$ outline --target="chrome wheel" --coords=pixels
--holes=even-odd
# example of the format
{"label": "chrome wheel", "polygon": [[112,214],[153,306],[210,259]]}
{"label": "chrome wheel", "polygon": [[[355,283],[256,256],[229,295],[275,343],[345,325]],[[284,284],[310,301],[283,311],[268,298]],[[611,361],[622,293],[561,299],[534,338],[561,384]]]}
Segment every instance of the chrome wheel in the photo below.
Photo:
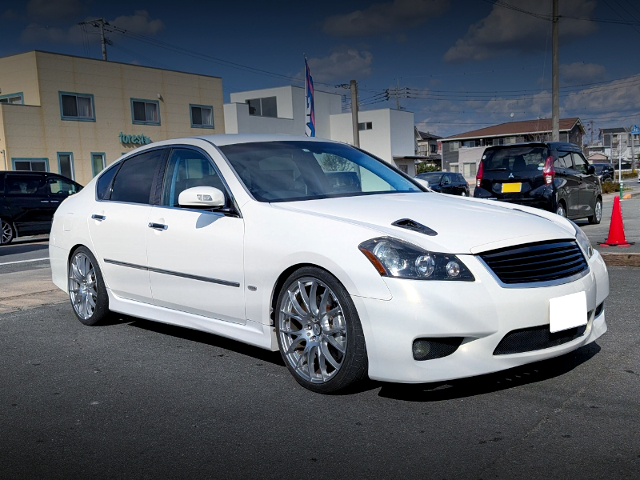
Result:
{"label": "chrome wheel", "polygon": [[566,217],[566,212],[563,204],[558,204],[556,212],[557,215],[564,217]]}
{"label": "chrome wheel", "polygon": [[13,239],[13,230],[10,224],[4,221],[0,221],[2,231],[1,244],[6,244],[10,243]]}
{"label": "chrome wheel", "polygon": [[98,295],[96,273],[95,268],[91,260],[86,254],[80,252],[75,254],[71,262],[69,272],[69,293],[72,305],[77,315],[82,319],[86,320],[92,317],[95,311]]}
{"label": "chrome wheel", "polygon": [[598,200],[595,205],[594,214],[596,223],[600,223],[602,218],[602,202]]}
{"label": "chrome wheel", "polygon": [[336,295],[328,285],[314,277],[303,277],[290,284],[285,293],[278,316],[278,329],[283,355],[296,374],[306,381],[317,384],[322,384],[332,379],[341,368],[345,359],[347,344],[347,327],[343,309]]}

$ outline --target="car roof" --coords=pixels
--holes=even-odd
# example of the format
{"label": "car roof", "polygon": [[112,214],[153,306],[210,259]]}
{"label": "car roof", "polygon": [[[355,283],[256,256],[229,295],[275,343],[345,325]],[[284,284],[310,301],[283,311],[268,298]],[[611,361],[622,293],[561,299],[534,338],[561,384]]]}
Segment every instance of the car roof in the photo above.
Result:
{"label": "car roof", "polygon": [[556,150],[581,152],[583,150],[577,145],[572,143],[566,142],[521,142],[523,143],[518,143],[502,145],[496,145],[487,147],[487,150],[492,149],[492,150],[518,147],[529,146],[539,146],[548,147],[552,148]]}
{"label": "car roof", "polygon": [[186,141],[203,140],[219,147],[230,145],[263,142],[307,141],[320,142],[342,143],[323,138],[281,134],[218,134],[214,135],[203,135],[188,137],[177,138],[155,142],[146,146],[148,147],[159,146],[164,146],[182,143]]}

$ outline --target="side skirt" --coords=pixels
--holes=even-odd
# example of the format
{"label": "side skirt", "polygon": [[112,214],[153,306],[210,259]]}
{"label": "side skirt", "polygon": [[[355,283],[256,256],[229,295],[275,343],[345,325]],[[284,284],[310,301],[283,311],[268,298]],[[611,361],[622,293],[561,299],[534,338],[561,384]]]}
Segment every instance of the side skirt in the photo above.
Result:
{"label": "side skirt", "polygon": [[243,325],[222,321],[166,308],[119,297],[107,288],[109,299],[109,309],[114,312],[120,313],[148,320],[183,327],[218,335],[272,351],[278,351],[277,338],[273,327],[249,320]]}

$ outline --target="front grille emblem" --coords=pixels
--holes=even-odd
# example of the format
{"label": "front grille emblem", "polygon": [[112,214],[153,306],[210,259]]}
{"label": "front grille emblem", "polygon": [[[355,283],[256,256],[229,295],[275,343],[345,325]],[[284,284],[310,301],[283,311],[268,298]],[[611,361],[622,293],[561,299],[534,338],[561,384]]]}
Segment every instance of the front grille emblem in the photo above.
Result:
{"label": "front grille emblem", "polygon": [[514,177],[513,173],[510,173],[508,178],[514,178]]}

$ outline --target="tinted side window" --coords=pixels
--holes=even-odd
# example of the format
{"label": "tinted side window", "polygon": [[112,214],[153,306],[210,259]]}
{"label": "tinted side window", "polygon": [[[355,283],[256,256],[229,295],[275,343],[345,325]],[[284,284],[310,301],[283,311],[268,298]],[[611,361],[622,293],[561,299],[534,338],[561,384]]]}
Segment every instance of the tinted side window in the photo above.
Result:
{"label": "tinted side window", "polygon": [[218,188],[224,193],[225,189],[222,181],[213,167],[210,160],[204,155],[196,151],[187,149],[174,149],[172,153],[166,172],[165,177],[162,199],[162,205],[172,206],[176,207],[179,206],[178,199],[181,192],[189,188],[200,186],[208,186]]}
{"label": "tinted side window", "polygon": [[587,170],[587,164],[580,154],[576,153],[572,154],[574,165],[574,169],[580,173],[585,175],[588,173]]}
{"label": "tinted side window", "polygon": [[40,175],[8,175],[6,178],[6,193],[9,194],[40,195],[44,195],[48,194],[46,187],[44,176]]}
{"label": "tinted side window", "polygon": [[569,152],[558,151],[558,158],[554,162],[554,167],[572,169],[573,167],[571,159],[571,153]]}
{"label": "tinted side window", "polygon": [[97,182],[96,193],[98,199],[103,200],[109,199],[111,192],[111,182],[113,178],[118,170],[120,164],[116,164],[111,167],[103,173],[100,177]]}
{"label": "tinted side window", "polygon": [[163,157],[164,150],[153,150],[155,151],[146,152],[126,160],[120,169],[114,181],[110,200],[115,201],[146,204],[150,202],[150,195],[152,184],[160,163]]}
{"label": "tinted side window", "polygon": [[49,193],[59,195],[69,195],[77,193],[77,189],[75,183],[69,180],[59,177],[49,177],[47,180],[48,185]]}

